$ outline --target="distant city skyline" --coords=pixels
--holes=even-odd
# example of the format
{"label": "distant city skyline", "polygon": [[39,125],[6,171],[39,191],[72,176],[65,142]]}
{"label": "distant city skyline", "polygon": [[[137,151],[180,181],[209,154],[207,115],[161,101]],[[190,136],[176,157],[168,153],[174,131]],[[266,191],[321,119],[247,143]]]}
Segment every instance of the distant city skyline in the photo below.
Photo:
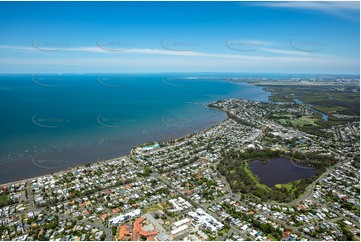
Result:
{"label": "distant city skyline", "polygon": [[135,73],[180,72],[300,73],[348,74],[359,74],[360,60],[360,29],[359,2],[0,2],[2,13],[0,17],[0,73]]}

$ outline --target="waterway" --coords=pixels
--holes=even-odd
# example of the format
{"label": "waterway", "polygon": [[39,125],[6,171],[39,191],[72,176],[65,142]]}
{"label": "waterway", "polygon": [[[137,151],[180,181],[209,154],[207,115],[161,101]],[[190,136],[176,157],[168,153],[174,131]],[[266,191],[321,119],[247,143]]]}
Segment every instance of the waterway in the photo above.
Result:
{"label": "waterway", "polygon": [[[322,115],[322,120],[327,121],[328,119],[328,115],[320,111],[314,109],[309,105],[307,105],[307,109],[308,109],[314,112],[318,113]],[[297,104],[303,104],[304,102],[298,99],[294,99],[294,102]]]}

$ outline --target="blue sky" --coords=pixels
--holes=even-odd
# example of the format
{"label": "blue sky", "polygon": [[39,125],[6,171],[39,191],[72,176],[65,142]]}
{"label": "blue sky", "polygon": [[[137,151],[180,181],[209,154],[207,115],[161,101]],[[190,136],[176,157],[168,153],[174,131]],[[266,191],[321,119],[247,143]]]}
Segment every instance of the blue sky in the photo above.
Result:
{"label": "blue sky", "polygon": [[359,74],[360,58],[360,27],[359,2],[152,2],[32,2],[0,2],[0,73],[74,73],[115,72],[119,73],[158,72],[226,72],[303,73]]}

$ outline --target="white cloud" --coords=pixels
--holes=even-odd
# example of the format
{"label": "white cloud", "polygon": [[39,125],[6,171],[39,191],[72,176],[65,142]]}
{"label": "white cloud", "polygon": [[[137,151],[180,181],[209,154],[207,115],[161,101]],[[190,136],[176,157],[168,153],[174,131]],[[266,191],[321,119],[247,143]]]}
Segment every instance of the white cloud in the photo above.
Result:
{"label": "white cloud", "polygon": [[287,55],[305,56],[318,57],[329,57],[329,55],[316,54],[307,52],[305,51],[299,51],[285,50],[281,49],[267,48],[261,48],[260,50],[267,52],[278,54]]}
{"label": "white cloud", "polygon": [[16,46],[3,45],[0,45],[0,49],[8,50],[21,51],[34,51],[36,50],[32,47],[28,47]]}
{"label": "white cloud", "polygon": [[[40,68],[44,68],[50,72],[64,72],[66,70],[73,72],[112,72],[117,71],[122,72],[187,71],[243,71],[280,72],[284,71],[301,72],[301,70],[319,71],[327,72],[324,70],[350,70],[354,71],[356,64],[358,70],[359,60],[299,51],[270,48],[262,48],[248,56],[247,53],[237,54],[229,54],[209,53],[193,51],[176,51],[157,49],[138,49],[134,48],[121,51],[111,52],[105,50],[97,47],[76,47],[68,48],[60,53],[52,55],[42,55],[43,52],[31,47],[0,45],[0,51],[7,52],[7,58],[3,53],[0,59],[0,72],[6,72],[9,70],[36,71]],[[30,53],[21,57],[12,57],[10,53],[16,51]],[[88,53],[94,53],[95,55],[84,57],[84,55],[69,55],[73,52]]]}
{"label": "white cloud", "polygon": [[360,9],[360,3],[357,1],[340,1],[336,2],[322,1],[312,2],[314,1],[298,1],[288,2],[258,2],[250,3],[250,5],[267,7],[280,8],[298,9],[311,10],[318,11],[334,15],[346,18],[355,19],[348,14],[353,13],[358,13]]}
{"label": "white cloud", "polygon": [[[97,53],[110,54],[114,55],[129,54],[158,55],[193,57],[218,58],[225,59],[253,60],[270,59],[268,58],[277,59],[290,58],[292,57],[272,56],[274,57],[267,56],[263,56],[232,54],[225,54],[209,53],[194,51],[177,51],[157,49],[152,49],[132,48],[126,49],[112,50],[112,51],[97,47],[70,47],[68,48],[60,49],[57,51],[70,52],[76,52]],[[276,54],[283,55],[294,55],[294,58],[308,58],[326,57],[326,55],[317,55],[317,54],[299,51],[293,51],[277,49],[267,48],[260,48],[259,50]],[[14,46],[4,45],[0,45],[0,50],[23,51],[38,52],[38,53],[58,50],[50,48],[48,49],[41,49],[33,47]],[[295,59],[288,59],[293,60]]]}

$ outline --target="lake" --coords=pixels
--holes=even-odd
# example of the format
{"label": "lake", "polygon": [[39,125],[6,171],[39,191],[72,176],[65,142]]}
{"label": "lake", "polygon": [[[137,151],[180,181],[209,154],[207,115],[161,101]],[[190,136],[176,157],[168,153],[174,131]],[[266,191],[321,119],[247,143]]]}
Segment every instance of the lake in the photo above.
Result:
{"label": "lake", "polygon": [[312,176],[316,173],[316,168],[304,166],[291,160],[287,158],[281,157],[276,158],[271,158],[268,162],[264,164],[259,160],[249,161],[249,168],[255,175],[259,177],[260,182],[270,187],[272,187],[277,184],[282,184],[302,179],[306,179]]}

